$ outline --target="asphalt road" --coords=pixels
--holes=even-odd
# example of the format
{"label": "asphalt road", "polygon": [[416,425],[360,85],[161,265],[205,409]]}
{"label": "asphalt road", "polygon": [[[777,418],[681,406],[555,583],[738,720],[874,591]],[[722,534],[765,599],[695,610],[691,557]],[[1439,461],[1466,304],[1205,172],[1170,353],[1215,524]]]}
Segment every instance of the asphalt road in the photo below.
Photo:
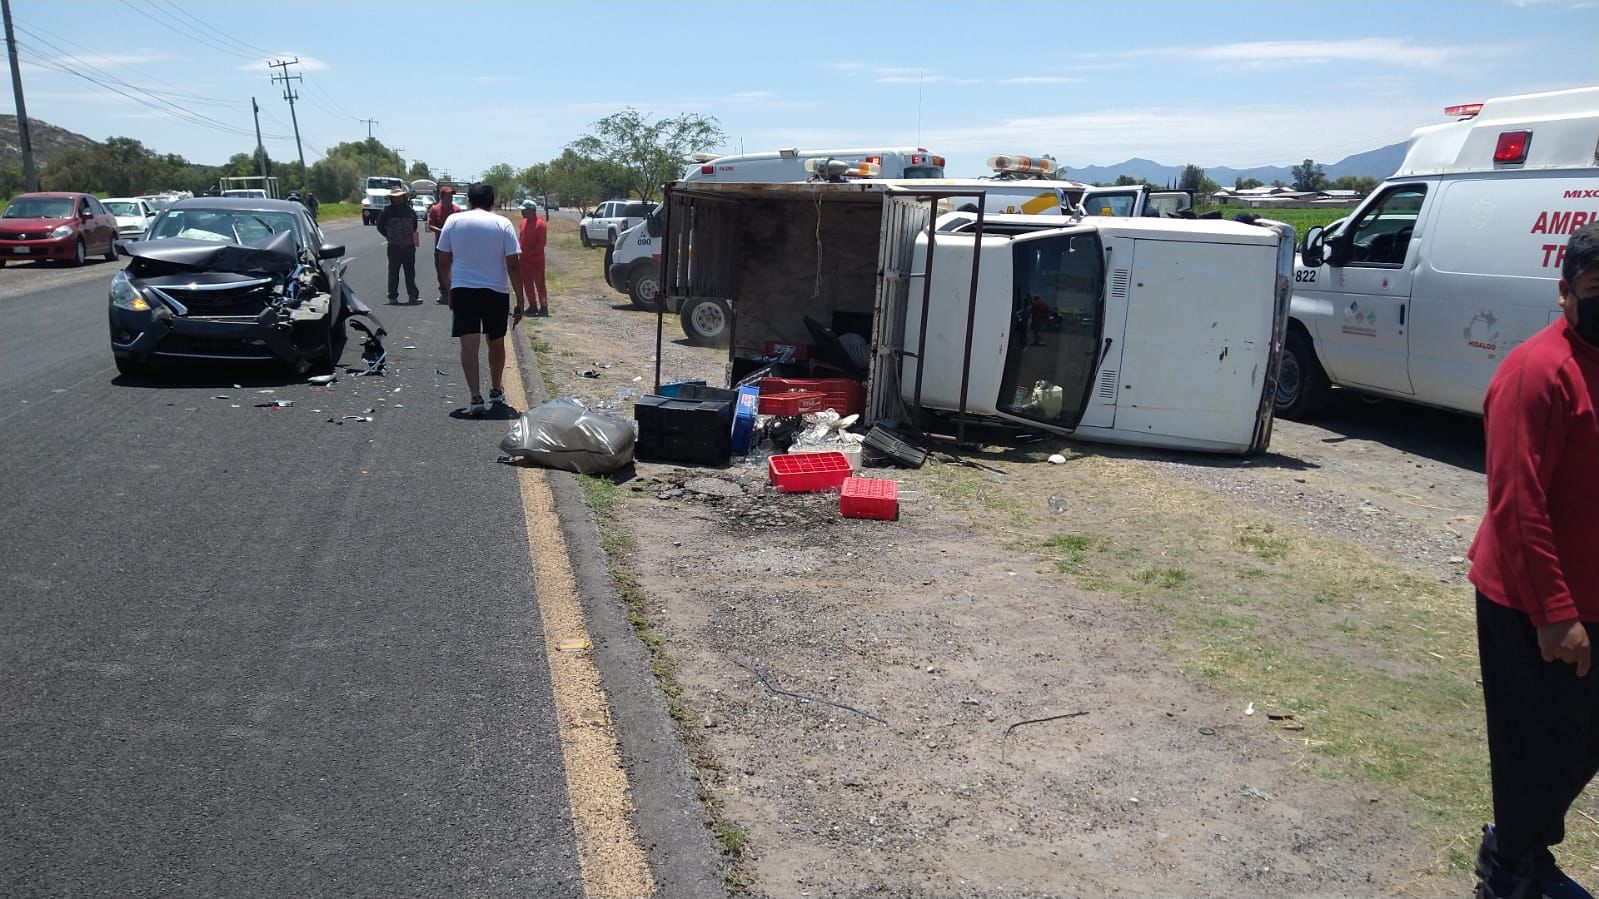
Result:
{"label": "asphalt road", "polygon": [[[0,558],[0,895],[581,895],[525,528],[513,470],[494,461],[505,423],[452,417],[466,401],[443,306],[435,305],[430,262],[422,266],[423,306],[384,307],[382,253],[372,228],[331,228],[353,258],[348,277],[392,332],[389,374],[317,388],[271,370],[206,369],[168,380],[130,382],[117,376],[108,348],[105,290],[116,265],[100,264],[31,292],[0,291],[0,458],[5,459],[0,518],[7,546]],[[327,422],[371,409],[372,422]],[[294,400],[292,409],[257,408],[269,400]]]}

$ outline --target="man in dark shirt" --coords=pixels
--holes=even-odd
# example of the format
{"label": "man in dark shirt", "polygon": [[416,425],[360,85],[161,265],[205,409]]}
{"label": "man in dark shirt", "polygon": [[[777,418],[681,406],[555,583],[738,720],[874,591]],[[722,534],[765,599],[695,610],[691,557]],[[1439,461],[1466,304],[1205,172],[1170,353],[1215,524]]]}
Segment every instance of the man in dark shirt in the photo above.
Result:
{"label": "man in dark shirt", "polygon": [[408,191],[397,187],[389,193],[390,204],[381,211],[376,223],[377,230],[386,239],[388,264],[387,297],[389,303],[394,304],[397,300],[399,272],[403,269],[409,301],[414,304],[420,302],[415,276],[415,259],[419,238],[415,213],[410,204]]}
{"label": "man in dark shirt", "polygon": [[1592,899],[1591,894],[1558,869],[1549,848],[1564,840],[1566,812],[1599,770],[1599,670],[1593,666],[1592,646],[1599,641],[1599,418],[1593,390],[1599,383],[1599,224],[1578,229],[1567,243],[1558,284],[1560,317],[1508,354],[1493,376],[1485,400],[1487,510],[1469,554],[1472,566],[1495,822],[1485,828],[1476,866],[1478,899]]}

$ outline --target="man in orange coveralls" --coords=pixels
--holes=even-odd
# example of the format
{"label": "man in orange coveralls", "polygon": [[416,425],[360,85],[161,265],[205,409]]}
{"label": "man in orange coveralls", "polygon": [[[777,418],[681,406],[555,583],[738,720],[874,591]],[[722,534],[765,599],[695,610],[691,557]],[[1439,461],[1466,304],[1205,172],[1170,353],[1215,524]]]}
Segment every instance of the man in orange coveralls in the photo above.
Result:
{"label": "man in orange coveralls", "polygon": [[537,205],[532,199],[521,202],[522,221],[519,231],[519,241],[521,260],[521,273],[531,315],[545,317],[549,315],[545,279],[545,249],[547,238],[547,224],[538,214]]}

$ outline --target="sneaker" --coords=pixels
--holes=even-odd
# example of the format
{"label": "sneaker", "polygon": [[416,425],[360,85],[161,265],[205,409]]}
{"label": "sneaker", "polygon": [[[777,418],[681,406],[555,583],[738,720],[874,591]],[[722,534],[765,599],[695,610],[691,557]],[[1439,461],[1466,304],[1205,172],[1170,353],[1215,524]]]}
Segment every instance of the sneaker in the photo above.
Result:
{"label": "sneaker", "polygon": [[486,414],[489,408],[480,395],[473,395],[467,408],[467,414],[471,416],[478,416]]}
{"label": "sneaker", "polygon": [[491,390],[488,396],[488,400],[491,405],[495,405],[504,404],[504,393],[502,389],[495,388]]}
{"label": "sneaker", "polygon": [[1507,859],[1498,854],[1496,830],[1491,824],[1483,828],[1483,840],[1477,856],[1475,869],[1477,883],[1474,895],[1477,899],[1593,899],[1592,894],[1559,869],[1551,852],[1545,847],[1529,857],[1513,860]]}

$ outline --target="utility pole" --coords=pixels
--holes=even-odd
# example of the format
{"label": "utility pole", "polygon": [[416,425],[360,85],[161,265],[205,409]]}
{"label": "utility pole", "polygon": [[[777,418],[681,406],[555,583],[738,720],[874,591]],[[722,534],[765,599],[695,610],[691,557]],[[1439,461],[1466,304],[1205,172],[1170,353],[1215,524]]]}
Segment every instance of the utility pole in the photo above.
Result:
{"label": "utility pole", "polygon": [[376,119],[358,120],[367,125],[368,136],[367,141],[368,171],[366,176],[371,177],[373,173],[372,127],[374,125],[379,123]]}
{"label": "utility pole", "polygon": [[301,189],[307,189],[307,173],[294,104],[299,95],[293,89],[291,82],[304,80],[300,74],[289,75],[287,66],[299,64],[297,57],[290,60],[275,60],[267,63],[269,67],[282,69],[282,73],[271,75],[273,84],[281,82],[284,84],[284,98],[288,102],[295,134],[298,155],[301,166]]}
{"label": "utility pole", "polygon": [[0,0],[0,9],[3,13],[4,34],[7,46],[16,106],[16,114],[23,165],[26,190],[30,192],[38,191],[37,173],[31,143],[29,122],[25,107],[23,89],[15,41],[9,0]]}
{"label": "utility pole", "polygon": [[257,158],[259,171],[264,185],[269,174],[268,169],[267,157],[261,135],[259,120],[259,109],[256,99],[252,96],[252,108],[254,117],[257,140]]}

